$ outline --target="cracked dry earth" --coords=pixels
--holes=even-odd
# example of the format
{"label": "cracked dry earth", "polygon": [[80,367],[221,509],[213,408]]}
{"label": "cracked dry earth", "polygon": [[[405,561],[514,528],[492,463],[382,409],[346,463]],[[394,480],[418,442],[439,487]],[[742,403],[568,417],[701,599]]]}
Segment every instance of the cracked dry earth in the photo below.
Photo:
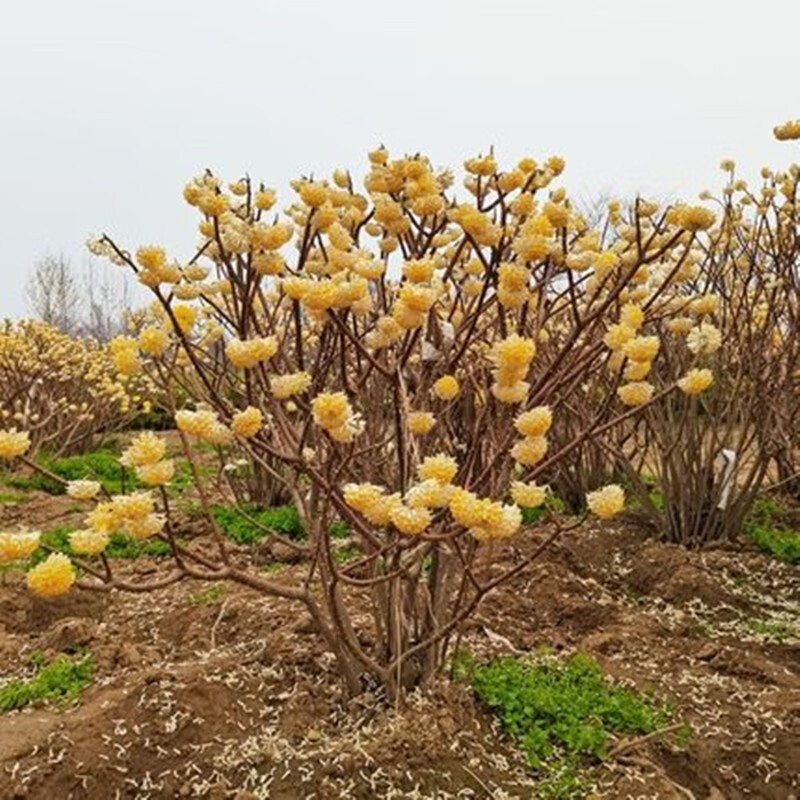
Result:
{"label": "cracked dry earth", "polygon": [[[95,664],[95,680],[78,704],[68,708],[38,707],[0,717],[0,798],[208,798],[226,800],[317,798],[537,798],[537,777],[466,688],[443,679],[427,693],[411,696],[404,708],[392,709],[371,692],[349,702],[340,695],[330,660],[303,611],[237,587],[206,603],[197,600],[208,584],[180,584],[148,596],[75,594],[48,603],[26,594],[20,575],[6,574],[0,587],[0,681],[25,673],[31,652],[90,651]],[[685,750],[658,738],[640,744],[608,763],[589,766],[596,798],[731,800],[754,798],[787,800],[800,795],[800,571],[746,549],[693,553],[649,540],[633,527],[590,525],[565,535],[537,563],[487,599],[461,640],[478,658],[532,651],[544,646],[563,652],[588,651],[613,678],[672,700],[693,731]],[[538,543],[546,532],[533,529],[487,557],[485,570],[500,570]],[[145,558],[124,567],[132,573],[155,574],[165,566]],[[275,575],[289,578],[294,567],[288,565]]]}

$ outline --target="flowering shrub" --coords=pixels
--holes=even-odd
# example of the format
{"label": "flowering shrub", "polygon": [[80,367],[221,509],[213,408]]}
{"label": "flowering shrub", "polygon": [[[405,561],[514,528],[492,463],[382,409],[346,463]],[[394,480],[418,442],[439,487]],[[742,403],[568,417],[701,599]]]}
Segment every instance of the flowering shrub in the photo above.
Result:
{"label": "flowering shrub", "polygon": [[[95,434],[113,430],[121,426],[145,404],[144,387],[136,383],[131,384],[120,380],[108,348],[89,338],[73,338],[43,323],[25,320],[16,323],[7,321],[0,325],[0,427],[24,430],[30,441],[29,455],[44,447],[54,455],[74,452],[87,447]],[[0,436],[0,456],[5,442]]]}
{"label": "flowering shrub", "polygon": [[[653,326],[668,356],[652,362],[632,349],[640,337],[631,337],[609,362],[609,385],[618,383],[618,372],[639,382],[624,383],[617,391],[620,402],[631,407],[647,401],[655,385],[677,384],[677,390],[656,406],[647,406],[642,415],[611,428],[599,446],[622,480],[628,481],[642,508],[666,539],[695,547],[735,536],[776,462],[779,480],[797,472],[797,425],[800,406],[800,340],[798,333],[798,241],[796,202],[800,168],[795,164],[785,173],[762,169],[762,185],[754,191],[736,177],[732,161],[722,162],[728,181],[716,202],[720,212],[714,226],[695,236],[691,246],[672,266],[683,278],[679,294],[669,300],[671,315],[653,319]],[[654,503],[650,494],[654,481],[660,502]],[[669,218],[671,210],[657,210],[658,218]]]}
{"label": "flowering shrub", "polygon": [[[565,165],[557,156],[540,164],[529,157],[503,171],[492,154],[466,160],[465,197],[455,193],[453,172],[436,169],[422,156],[393,159],[381,148],[371,154],[364,192],[356,191],[350,174],[338,169],[328,181],[303,178],[291,184],[296,196],[282,217],[274,212],[277,192],[245,178],[228,185],[208,172],[188,183],[183,196],[200,214],[198,251],[186,262],[171,261],[158,245],[129,252],[105,235],[90,240],[90,250],[133,272],[155,299],[133,335],[111,343],[116,369],[124,376],[146,375],[158,385],[173,415],[217,546],[214,556],[177,543],[166,491],[173,472],[157,436],[140,435],[122,457],[151,490],[99,500],[72,541],[87,589],[143,591],[185,579],[230,580],[304,605],[336,659],[345,683],[351,692],[373,680],[395,695],[439,670],[459,629],[489,591],[524,568],[564,527],[544,514],[550,538],[506,572],[489,574],[482,567],[521,530],[522,508],[545,506],[548,486],[587,446],[609,450],[621,461],[640,430],[638,419],[695,399],[720,379],[710,366],[718,346],[714,290],[698,278],[698,265],[720,223],[706,206],[667,207],[638,200],[628,215],[613,205],[604,229],[591,228],[556,182]],[[200,443],[216,448],[228,478],[242,468],[250,481],[270,481],[295,502],[308,538],[306,573],[292,581],[270,579],[232,560],[194,461]],[[116,576],[101,552],[108,537],[117,531],[170,542],[174,571],[148,583],[130,583]],[[47,594],[65,590],[75,578],[68,563],[49,557],[30,580],[33,590]],[[621,484],[586,486],[588,507],[603,519],[616,515],[626,502]],[[334,557],[330,531],[334,521],[346,522],[362,556],[343,564]],[[686,355],[677,360],[671,339],[687,326]],[[369,596],[372,620],[357,614],[354,599]],[[71,488],[74,497],[89,497],[90,486]]]}

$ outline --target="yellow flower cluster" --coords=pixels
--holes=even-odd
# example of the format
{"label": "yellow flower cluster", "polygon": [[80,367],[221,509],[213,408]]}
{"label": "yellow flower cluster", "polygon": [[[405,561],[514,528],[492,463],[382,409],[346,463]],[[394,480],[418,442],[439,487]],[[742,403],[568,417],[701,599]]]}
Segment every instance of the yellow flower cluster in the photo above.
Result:
{"label": "yellow flower cluster", "polygon": [[372,525],[383,526],[389,524],[392,510],[403,503],[399,494],[386,495],[384,488],[370,483],[363,484],[348,484],[344,487],[343,494],[345,501],[349,506],[363,515]]}
{"label": "yellow flower cluster", "polygon": [[257,435],[263,425],[263,415],[260,409],[249,405],[245,410],[235,413],[232,418],[231,427],[234,434],[243,438],[251,438]]}
{"label": "yellow flower cluster", "polygon": [[363,431],[363,425],[359,416],[353,412],[346,395],[342,392],[322,393],[316,396],[312,402],[311,409],[315,423],[326,430],[334,440],[345,443],[351,441]]}
{"label": "yellow flower cluster", "polygon": [[431,431],[435,425],[435,420],[434,416],[431,412],[415,411],[409,413],[407,417],[407,422],[409,430],[416,435],[425,435]]}
{"label": "yellow flower cluster", "polygon": [[791,120],[774,127],[774,135],[777,140],[783,141],[800,139],[800,119],[796,120]]}
{"label": "yellow flower cluster", "polygon": [[228,342],[225,349],[226,355],[233,364],[240,368],[251,368],[272,358],[278,352],[278,340],[273,336],[259,337],[246,340],[234,339]]}
{"label": "yellow flower cluster", "polygon": [[120,376],[129,377],[137,375],[142,371],[142,365],[139,356],[138,344],[136,340],[130,337],[122,336],[117,336],[110,343],[110,349],[112,358],[115,366]]}
{"label": "yellow flower cluster", "polygon": [[656,336],[636,336],[624,344],[622,348],[622,353],[629,359],[635,362],[643,363],[649,363],[654,360],[660,348],[660,339]]}
{"label": "yellow flower cluster", "polygon": [[110,501],[99,503],[87,516],[85,521],[88,528],[95,533],[109,535],[120,530],[135,538],[144,538],[155,535],[162,530],[166,520],[164,516],[156,513],[153,496],[148,492],[138,492],[128,495],[116,495]]}
{"label": "yellow flower cluster", "polygon": [[153,464],[163,459],[166,453],[166,441],[150,431],[145,431],[135,437],[123,452],[119,460],[122,465],[131,468]]}
{"label": "yellow flower cluster", "polygon": [[511,457],[519,463],[525,466],[533,466],[544,458],[548,449],[548,442],[546,436],[552,424],[552,410],[547,406],[538,406],[517,415],[514,425],[523,438],[517,441],[512,448]]}
{"label": "yellow flower cluster", "polygon": [[692,368],[683,377],[678,380],[677,384],[681,391],[689,395],[697,395],[703,392],[713,384],[713,373],[708,369],[704,369]]}
{"label": "yellow flower cluster", "polygon": [[100,491],[101,485],[99,482],[91,480],[75,480],[68,483],[66,489],[67,495],[77,500],[86,501],[94,499]]}
{"label": "yellow flower cluster", "polygon": [[698,356],[708,356],[712,355],[718,351],[722,344],[722,335],[719,329],[711,323],[702,322],[688,333],[686,341],[687,346],[691,352]]}
{"label": "yellow flower cluster", "polygon": [[148,486],[163,486],[169,483],[174,476],[175,470],[175,465],[173,459],[166,459],[159,462],[137,466],[135,471],[137,476],[142,483]]}
{"label": "yellow flower cluster", "polygon": [[270,376],[270,389],[274,397],[279,400],[283,400],[296,395],[304,393],[311,386],[311,376],[306,372],[302,371],[289,374],[281,375],[274,375]]}
{"label": "yellow flower cluster", "polygon": [[428,478],[420,483],[410,487],[403,499],[405,503],[411,507],[440,508],[447,506],[454,487],[449,483],[444,483],[434,478]]}
{"label": "yellow flower cluster", "polygon": [[138,341],[138,345],[142,352],[155,358],[159,358],[164,355],[171,343],[169,332],[162,327],[151,326],[143,328],[139,334]]}
{"label": "yellow flower cluster", "polygon": [[69,536],[70,546],[74,553],[81,555],[97,555],[103,552],[111,539],[107,533],[90,529],[85,529],[73,532]]}
{"label": "yellow flower cluster", "polygon": [[540,506],[545,502],[547,495],[547,487],[538,485],[534,482],[528,483],[516,481],[511,484],[511,495],[515,504],[521,507],[535,508]]}
{"label": "yellow flower cluster", "polygon": [[[654,386],[646,381],[635,381],[622,385],[617,390],[617,394],[624,405],[634,407],[644,405],[651,400],[654,392]],[[650,362],[643,362],[649,364]]]}
{"label": "yellow flower cluster", "polygon": [[35,551],[38,547],[40,542],[40,533],[37,531],[22,531],[15,533],[8,533],[4,532],[0,533],[0,564],[4,564],[29,558]]}
{"label": "yellow flower cluster", "polygon": [[507,538],[512,536],[518,531],[522,521],[520,508],[515,505],[504,505],[486,498],[479,498],[473,493],[458,487],[453,493],[449,503],[450,512],[457,523],[468,529],[470,534],[480,541]]}
{"label": "yellow flower cluster", "polygon": [[456,475],[458,470],[458,465],[454,458],[441,453],[437,455],[426,457],[419,465],[417,469],[418,478],[422,481],[426,481],[432,479],[437,481],[442,484],[451,484]]}
{"label": "yellow flower cluster", "polygon": [[701,206],[687,206],[679,209],[677,221],[680,226],[689,231],[695,232],[705,230],[711,227],[715,221],[715,216],[712,211]]}
{"label": "yellow flower cluster", "polygon": [[171,459],[165,459],[166,451],[166,441],[151,432],[144,432],[134,438],[128,448],[123,451],[120,462],[123,466],[134,468],[137,476],[142,483],[149,486],[164,486],[174,477],[175,465]]}
{"label": "yellow flower cluster", "polygon": [[178,411],[175,415],[175,419],[178,429],[184,433],[194,436],[214,445],[223,446],[231,443],[233,438],[231,430],[222,423],[215,412],[208,409],[200,409],[196,411],[186,410]]}
{"label": "yellow flower cluster", "polygon": [[52,597],[64,594],[69,591],[76,579],[75,569],[68,557],[62,553],[51,553],[45,560],[30,570],[27,575],[27,583],[30,589],[36,594],[43,597]]}
{"label": "yellow flower cluster", "polygon": [[152,245],[140,247],[137,251],[136,260],[140,268],[138,279],[143,285],[153,288],[157,287],[162,283],[173,283],[180,280],[180,270],[177,265],[168,265],[166,251],[159,246]]}
{"label": "yellow flower cluster", "polygon": [[611,484],[587,494],[586,499],[587,505],[590,511],[603,519],[609,519],[615,516],[623,509],[625,501],[625,496],[623,488],[616,484]]}
{"label": "yellow flower cluster", "polygon": [[25,454],[30,446],[30,438],[27,432],[21,431],[17,431],[15,427],[8,430],[0,430],[0,459],[10,460]]}
{"label": "yellow flower cluster", "polygon": [[392,524],[402,533],[406,535],[418,535],[424,532],[430,525],[432,521],[432,513],[424,506],[409,507],[401,503],[393,506],[389,514]]}
{"label": "yellow flower cluster", "polygon": [[460,389],[458,380],[452,375],[447,375],[440,377],[433,385],[433,392],[440,400],[448,401],[453,399],[458,396]]}
{"label": "yellow flower cluster", "polygon": [[513,334],[507,338],[496,343],[492,349],[491,356],[496,368],[493,373],[494,383],[491,390],[496,399],[502,403],[517,404],[523,402],[526,398],[531,385],[525,380],[531,363],[536,355],[536,346],[533,340],[522,337],[517,334]]}
{"label": "yellow flower cluster", "polygon": [[528,268],[522,264],[510,262],[500,264],[498,271],[497,300],[505,308],[511,310],[521,308],[530,298],[529,286],[530,276]]}

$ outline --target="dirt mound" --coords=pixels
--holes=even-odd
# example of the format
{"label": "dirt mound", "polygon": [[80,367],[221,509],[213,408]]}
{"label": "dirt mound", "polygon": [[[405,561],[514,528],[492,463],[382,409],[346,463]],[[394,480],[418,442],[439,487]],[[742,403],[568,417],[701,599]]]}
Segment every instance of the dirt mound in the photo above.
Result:
{"label": "dirt mound", "polygon": [[[40,708],[4,715],[0,744],[0,797],[81,799],[206,797],[219,799],[438,797],[537,797],[537,778],[465,687],[445,680],[396,709],[370,692],[352,701],[342,696],[330,657],[308,619],[295,606],[236,587],[211,595],[206,584],[179,584],[148,596],[73,594],[52,604],[29,596],[17,576],[8,575],[0,591],[0,652],[5,676],[17,675],[27,666],[30,652],[91,652],[96,680],[76,708]],[[540,648],[590,651],[611,676],[673,702],[694,731],[685,751],[655,738],[595,769],[597,798],[634,797],[785,800],[800,791],[800,632],[790,633],[792,613],[797,619],[798,573],[751,553],[719,552],[694,553],[652,542],[633,530],[591,526],[563,537],[538,562],[487,598],[462,636],[462,644],[479,659]],[[539,545],[543,532],[531,531],[484,565],[487,575],[506,568]],[[126,568],[149,574],[164,567],[144,559]]]}

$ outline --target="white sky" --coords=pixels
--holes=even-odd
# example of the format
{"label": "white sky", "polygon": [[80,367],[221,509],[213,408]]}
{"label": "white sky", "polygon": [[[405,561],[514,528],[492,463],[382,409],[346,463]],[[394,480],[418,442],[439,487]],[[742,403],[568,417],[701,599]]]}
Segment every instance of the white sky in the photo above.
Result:
{"label": "white sky", "polygon": [[33,263],[45,254],[62,252],[78,266],[85,259],[84,241],[90,232],[106,231],[130,248],[148,242],[164,244],[176,258],[188,255],[195,240],[195,212],[183,203],[180,192],[187,179],[208,166],[229,180],[246,172],[279,189],[283,208],[292,196],[286,182],[301,173],[329,174],[337,165],[362,171],[366,151],[383,141],[393,154],[426,151],[437,166],[453,165],[493,144],[502,164],[512,165],[523,154],[541,158],[557,152],[568,160],[563,182],[573,194],[613,189],[614,193],[695,196],[702,188],[719,186],[721,157],[736,158],[750,179],[764,162],[783,167],[800,156],[797,146],[772,141],[772,125],[800,115],[797,32],[800,27],[799,0],[467,0],[215,0],[20,0],[5,3],[0,37],[0,172],[7,186],[0,196],[0,223],[5,244],[0,255],[0,317],[24,313],[23,287]]}

